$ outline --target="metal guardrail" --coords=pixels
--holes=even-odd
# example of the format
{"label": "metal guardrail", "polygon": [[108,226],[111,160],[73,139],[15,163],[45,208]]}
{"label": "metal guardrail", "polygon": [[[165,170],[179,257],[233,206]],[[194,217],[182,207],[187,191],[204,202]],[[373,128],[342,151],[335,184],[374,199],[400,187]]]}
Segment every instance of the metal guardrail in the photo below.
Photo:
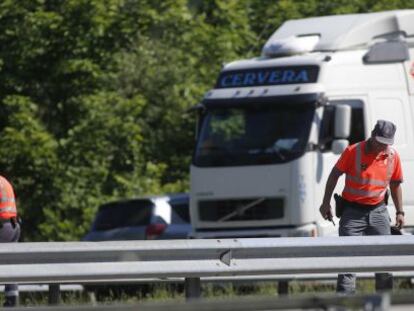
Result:
{"label": "metal guardrail", "polygon": [[0,283],[8,282],[31,283],[59,283],[92,282],[114,280],[131,280],[141,278],[193,277],[245,275],[355,272],[396,271],[414,271],[414,235],[400,236],[331,237],[317,238],[272,238],[250,239],[206,240],[137,241],[95,242],[59,242],[0,244]]}
{"label": "metal guardrail", "polygon": [[249,239],[199,240],[145,241],[85,242],[60,242],[0,244],[0,283],[10,282],[35,284],[50,283],[60,284],[67,283],[87,283],[123,281],[152,278],[186,278],[187,297],[199,296],[200,277],[279,275],[350,272],[383,272],[414,271],[414,235],[398,236],[329,237],[317,238],[271,238]]}

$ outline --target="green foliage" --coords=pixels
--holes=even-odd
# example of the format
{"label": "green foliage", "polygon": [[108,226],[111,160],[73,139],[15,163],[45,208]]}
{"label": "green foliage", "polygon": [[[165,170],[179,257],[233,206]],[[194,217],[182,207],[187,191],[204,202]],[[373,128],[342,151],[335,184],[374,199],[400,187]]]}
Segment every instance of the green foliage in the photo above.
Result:
{"label": "green foliage", "polygon": [[123,19],[124,1],[74,1],[40,1],[2,2],[0,17],[3,27],[0,31],[0,58],[2,66],[0,73],[0,94],[1,106],[0,129],[3,146],[11,146],[1,150],[0,170],[14,183],[18,199],[19,209],[24,219],[24,236],[26,240],[77,240],[85,233],[98,205],[108,199],[163,191],[159,175],[166,170],[163,165],[153,164],[143,158],[142,150],[141,112],[146,103],[146,99],[137,94],[125,97],[112,90],[108,84],[116,53],[130,44],[130,29],[118,28],[119,21]]}
{"label": "green foliage", "polygon": [[99,204],[108,200],[146,194],[188,190],[188,170],[194,142],[194,116],[186,113],[187,109],[199,102],[206,91],[213,86],[222,64],[237,59],[259,55],[264,42],[286,19],[313,16],[409,8],[414,8],[414,0],[338,0],[327,2],[312,0],[246,1],[228,0],[65,0],[2,0],[0,5],[0,141],[3,147],[0,151],[0,173],[11,179],[17,193],[19,209],[24,219],[24,240],[77,240],[86,232]]}
{"label": "green foliage", "polygon": [[43,207],[48,205],[56,199],[57,189],[54,183],[54,175],[49,172],[55,172],[58,165],[57,150],[58,146],[55,140],[36,117],[39,107],[26,97],[14,95],[4,98],[1,108],[2,123],[2,129],[0,133],[0,144],[4,147],[0,149],[0,162],[2,169],[2,173],[12,181],[18,193],[18,205],[25,220],[25,232],[37,232],[36,225],[43,220]]}

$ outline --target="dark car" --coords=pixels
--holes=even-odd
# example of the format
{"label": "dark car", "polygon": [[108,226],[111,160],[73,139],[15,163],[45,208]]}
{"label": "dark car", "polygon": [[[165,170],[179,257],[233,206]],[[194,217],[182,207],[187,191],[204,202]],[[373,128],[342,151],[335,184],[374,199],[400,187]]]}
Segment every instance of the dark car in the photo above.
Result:
{"label": "dark car", "polygon": [[189,196],[185,193],[179,193],[170,195],[145,197],[108,203],[100,206],[92,225],[91,229],[83,239],[85,241],[126,240],[172,239],[186,239],[191,231],[189,215]]}

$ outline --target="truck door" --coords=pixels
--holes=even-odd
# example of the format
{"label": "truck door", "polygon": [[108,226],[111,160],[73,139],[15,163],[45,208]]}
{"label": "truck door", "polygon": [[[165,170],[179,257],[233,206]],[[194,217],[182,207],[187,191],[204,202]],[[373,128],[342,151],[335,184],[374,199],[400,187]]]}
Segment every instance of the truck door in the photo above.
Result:
{"label": "truck door", "polygon": [[[351,128],[350,135],[348,139],[350,145],[366,139],[368,132],[366,125],[366,117],[364,100],[360,99],[331,99],[328,105],[324,107],[321,120],[318,143],[319,149],[318,157],[316,161],[316,178],[317,184],[315,193],[315,197],[318,203],[318,208],[322,201],[327,178],[339,157],[339,155],[332,152],[332,144],[335,139],[334,135],[335,117],[335,105],[349,105],[351,108]],[[332,231],[337,229],[328,222],[324,221],[318,213],[320,226],[320,235],[329,235]],[[344,185],[344,178],[341,177],[335,190],[336,193],[341,193]],[[332,208],[334,202],[332,200]]]}
{"label": "truck door", "polygon": [[[371,123],[374,124],[376,120],[381,119],[389,120],[396,124],[397,128],[394,145],[393,146],[399,153],[401,160],[404,178],[402,186],[403,192],[403,207],[406,214],[405,216],[406,226],[412,228],[408,231],[414,231],[414,190],[414,163],[414,111],[406,90],[401,91],[395,90],[386,90],[388,91],[377,92],[370,94],[370,114],[372,114],[372,119]],[[392,200],[390,202],[389,211],[393,223],[395,223],[395,211]]]}

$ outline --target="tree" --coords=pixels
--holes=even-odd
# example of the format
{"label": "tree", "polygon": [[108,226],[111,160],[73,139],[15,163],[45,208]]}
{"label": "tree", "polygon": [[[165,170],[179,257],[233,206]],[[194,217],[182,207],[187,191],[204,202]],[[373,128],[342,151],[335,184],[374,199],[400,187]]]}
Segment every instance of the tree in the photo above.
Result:
{"label": "tree", "polygon": [[19,201],[19,209],[24,218],[24,232],[27,240],[64,240],[77,239],[85,232],[99,203],[111,198],[146,192],[159,189],[157,173],[163,168],[152,168],[154,181],[149,182],[143,176],[150,165],[141,158],[141,128],[137,121],[146,100],[138,96],[123,98],[110,91],[107,83],[113,56],[121,48],[129,43],[130,30],[120,31],[118,27],[123,1],[95,1],[73,0],[64,2],[58,1],[3,1],[0,5],[0,19],[3,26],[0,32],[0,58],[2,65],[0,73],[0,98],[3,112],[0,127],[1,140],[8,148],[4,149],[0,163],[1,171],[11,176]]}
{"label": "tree", "polygon": [[78,240],[87,229],[98,205],[109,200],[145,194],[188,190],[188,169],[194,144],[195,117],[184,112],[202,99],[204,93],[213,86],[222,64],[238,59],[259,56],[264,42],[287,19],[347,13],[357,13],[414,7],[414,0],[339,0],[324,2],[314,0],[246,1],[226,0],[65,0],[2,0],[0,6],[0,141],[4,147],[0,151],[0,172],[8,177],[15,186],[19,209],[24,219],[25,240]]}

